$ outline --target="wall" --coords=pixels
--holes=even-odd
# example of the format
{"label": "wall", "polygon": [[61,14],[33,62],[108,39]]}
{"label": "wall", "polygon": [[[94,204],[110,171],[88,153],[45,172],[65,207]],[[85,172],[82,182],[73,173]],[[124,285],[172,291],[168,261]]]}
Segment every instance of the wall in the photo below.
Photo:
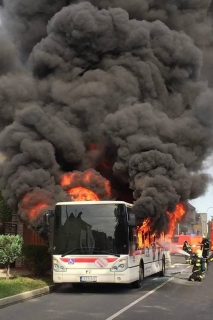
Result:
{"label": "wall", "polygon": [[201,230],[202,234],[200,235],[205,236],[203,235],[207,236],[207,231],[208,233],[207,226],[207,213],[199,213],[200,217]]}
{"label": "wall", "polygon": [[[17,234],[21,235],[23,237],[24,243],[25,244],[32,244],[43,245],[45,244],[41,238],[31,229],[20,221],[17,215],[12,215],[12,223],[16,223],[17,225]],[[15,267],[22,267],[23,263],[21,258],[19,259],[17,259],[15,263]]]}

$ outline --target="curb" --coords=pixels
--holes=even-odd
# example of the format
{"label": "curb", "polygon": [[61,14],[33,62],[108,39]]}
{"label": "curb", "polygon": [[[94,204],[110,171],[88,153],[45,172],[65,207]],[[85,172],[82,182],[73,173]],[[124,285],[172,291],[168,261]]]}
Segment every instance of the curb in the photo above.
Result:
{"label": "curb", "polygon": [[49,294],[55,291],[58,287],[58,285],[50,285],[52,286],[48,286],[30,291],[24,292],[13,296],[0,299],[0,309],[4,307],[18,303],[23,301],[32,299],[44,295]]}
{"label": "curb", "polygon": [[[14,304],[19,303],[23,301],[29,300],[45,295],[52,293],[60,287],[60,284],[53,284],[55,285],[48,286],[30,291],[24,292],[13,296],[0,299],[0,309]],[[165,270],[172,269],[172,268],[167,266]],[[186,268],[190,268],[189,267],[188,265],[185,269],[180,272],[177,273],[182,273]],[[174,275],[176,273],[175,271]]]}

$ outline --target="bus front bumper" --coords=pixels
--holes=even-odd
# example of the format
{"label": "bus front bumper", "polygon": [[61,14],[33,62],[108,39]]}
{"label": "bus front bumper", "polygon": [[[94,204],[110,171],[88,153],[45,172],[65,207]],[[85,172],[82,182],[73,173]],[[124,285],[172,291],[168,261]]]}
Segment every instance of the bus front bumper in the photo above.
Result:
{"label": "bus front bumper", "polygon": [[130,283],[136,279],[137,279],[138,275],[137,270],[135,270],[135,275],[131,274],[130,276],[130,270],[128,267],[125,271],[121,272],[113,272],[109,270],[111,269],[101,269],[97,271],[97,269],[86,269],[88,270],[82,269],[69,269],[68,268],[66,272],[53,272],[53,282],[56,283],[117,283],[126,284]]}

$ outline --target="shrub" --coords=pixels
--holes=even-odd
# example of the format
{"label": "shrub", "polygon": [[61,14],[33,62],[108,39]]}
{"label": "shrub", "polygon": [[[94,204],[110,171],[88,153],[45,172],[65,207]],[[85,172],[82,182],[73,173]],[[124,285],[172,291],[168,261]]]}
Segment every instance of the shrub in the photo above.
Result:
{"label": "shrub", "polygon": [[7,270],[6,275],[6,279],[9,279],[10,273],[10,264],[14,262],[21,254],[23,243],[23,238],[19,235],[0,235],[0,263],[5,265]]}
{"label": "shrub", "polygon": [[41,245],[36,245],[30,244],[27,245],[25,244],[22,251],[24,264],[27,269],[32,272],[35,277],[45,275],[47,271],[51,270],[51,256],[48,252],[48,247]]}

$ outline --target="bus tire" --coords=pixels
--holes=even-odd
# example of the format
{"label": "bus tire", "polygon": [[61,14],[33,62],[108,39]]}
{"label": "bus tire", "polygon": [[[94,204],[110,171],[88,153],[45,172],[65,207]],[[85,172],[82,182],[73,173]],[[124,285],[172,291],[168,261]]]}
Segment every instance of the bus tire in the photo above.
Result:
{"label": "bus tire", "polygon": [[162,269],[158,274],[159,276],[164,277],[165,275],[165,257],[163,257],[162,260]]}
{"label": "bus tire", "polygon": [[141,288],[144,278],[144,268],[142,262],[139,267],[139,279],[133,282],[132,285],[133,288]]}

